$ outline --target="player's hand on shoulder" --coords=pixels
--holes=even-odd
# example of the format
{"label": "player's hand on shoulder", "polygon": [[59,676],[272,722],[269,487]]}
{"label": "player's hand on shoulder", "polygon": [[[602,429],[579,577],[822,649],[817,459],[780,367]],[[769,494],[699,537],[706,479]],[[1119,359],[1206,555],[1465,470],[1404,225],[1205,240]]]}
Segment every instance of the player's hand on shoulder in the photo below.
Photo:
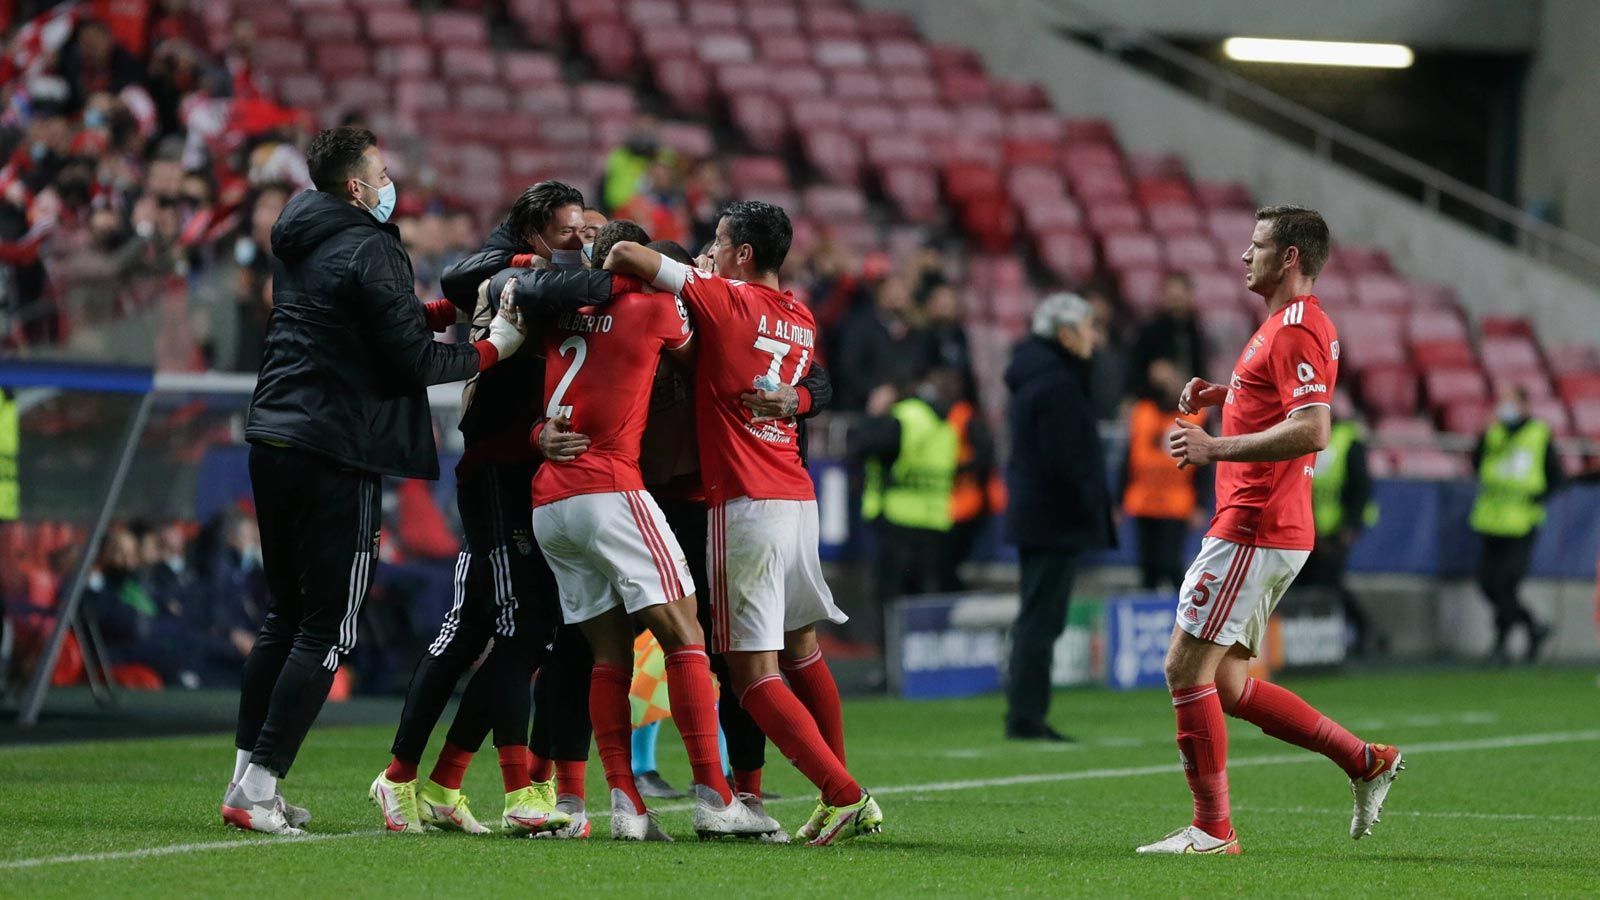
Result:
{"label": "player's hand on shoulder", "polygon": [[588,449],[590,442],[589,436],[572,431],[570,418],[565,415],[558,415],[547,422],[538,434],[538,448],[546,460],[556,463],[571,462]]}
{"label": "player's hand on shoulder", "polygon": [[1226,398],[1227,388],[1222,385],[1214,384],[1195,376],[1184,388],[1179,398],[1178,405],[1179,411],[1187,415],[1208,407],[1221,405]]}
{"label": "player's hand on shoulder", "polygon": [[1169,453],[1177,462],[1179,468],[1207,465],[1215,461],[1215,439],[1200,426],[1186,419],[1178,418],[1174,420],[1174,428],[1169,434]]}

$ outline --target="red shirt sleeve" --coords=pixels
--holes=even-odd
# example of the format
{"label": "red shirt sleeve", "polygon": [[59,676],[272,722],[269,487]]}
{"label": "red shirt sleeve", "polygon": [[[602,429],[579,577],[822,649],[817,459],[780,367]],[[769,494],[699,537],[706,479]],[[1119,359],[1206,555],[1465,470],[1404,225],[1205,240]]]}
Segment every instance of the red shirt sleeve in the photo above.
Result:
{"label": "red shirt sleeve", "polygon": [[1331,343],[1305,324],[1283,326],[1274,338],[1270,360],[1270,369],[1286,416],[1302,408],[1315,405],[1329,405],[1337,376],[1337,362],[1333,359]]}
{"label": "red shirt sleeve", "polygon": [[698,268],[689,267],[683,288],[679,295],[696,316],[704,316],[718,320],[725,319],[732,304],[732,285],[729,281]]}
{"label": "red shirt sleeve", "polygon": [[689,318],[687,308],[682,300],[669,294],[662,293],[652,298],[656,303],[655,323],[663,347],[668,350],[675,350],[681,347],[693,337],[694,331]]}

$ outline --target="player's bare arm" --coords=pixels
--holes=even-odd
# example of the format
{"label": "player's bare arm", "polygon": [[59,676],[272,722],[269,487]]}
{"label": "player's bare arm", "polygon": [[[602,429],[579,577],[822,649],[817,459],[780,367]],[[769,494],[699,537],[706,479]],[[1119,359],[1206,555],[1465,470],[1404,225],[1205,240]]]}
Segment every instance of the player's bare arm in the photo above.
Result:
{"label": "player's bare arm", "polygon": [[602,267],[615,273],[630,275],[655,284],[660,289],[676,293],[683,285],[669,286],[654,282],[663,267],[664,258],[659,253],[635,242],[629,241],[619,241],[611,249]]}
{"label": "player's bare arm", "polygon": [[1175,428],[1169,439],[1169,452],[1181,467],[1189,465],[1201,466],[1216,462],[1273,462],[1294,459],[1307,454],[1319,452],[1326,447],[1331,429],[1331,416],[1328,406],[1317,405],[1296,410],[1282,422],[1263,432],[1227,437],[1212,436],[1194,423],[1181,419],[1175,420]]}
{"label": "player's bare arm", "polygon": [[1211,383],[1196,376],[1185,387],[1179,399],[1179,411],[1187,415],[1208,407],[1221,405],[1226,399],[1227,386]]}

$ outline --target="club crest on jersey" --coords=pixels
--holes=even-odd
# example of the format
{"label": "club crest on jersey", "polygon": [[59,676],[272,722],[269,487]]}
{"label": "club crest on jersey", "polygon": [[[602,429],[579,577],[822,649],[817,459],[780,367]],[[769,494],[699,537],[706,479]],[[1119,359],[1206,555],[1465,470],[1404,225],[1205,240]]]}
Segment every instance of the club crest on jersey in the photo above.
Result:
{"label": "club crest on jersey", "polygon": [[688,311],[681,297],[675,296],[674,298],[677,311],[682,320],[687,321],[689,317]]}
{"label": "club crest on jersey", "polygon": [[1305,362],[1300,362],[1297,367],[1297,376],[1302,383],[1310,382],[1316,375],[1315,371],[1309,363]]}

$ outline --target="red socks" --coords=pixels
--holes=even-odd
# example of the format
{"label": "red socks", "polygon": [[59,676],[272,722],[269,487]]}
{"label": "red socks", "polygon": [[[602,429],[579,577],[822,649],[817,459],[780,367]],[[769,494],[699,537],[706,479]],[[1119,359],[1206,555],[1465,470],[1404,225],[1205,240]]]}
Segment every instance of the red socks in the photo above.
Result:
{"label": "red socks", "polygon": [[643,813],[647,808],[637,789],[631,768],[631,717],[629,694],[631,670],[607,663],[596,663],[592,669],[589,708],[593,732],[608,784],[611,788],[623,791],[632,802],[637,813]]}
{"label": "red socks", "polygon": [[1187,780],[1194,799],[1194,825],[1215,837],[1225,839],[1232,832],[1226,765],[1227,743],[1226,722],[1214,682],[1171,692],[1177,721],[1177,740]]}
{"label": "red socks", "polygon": [[504,789],[508,794],[530,786],[530,751],[526,745],[518,744],[497,748]]}
{"label": "red socks", "polygon": [[810,655],[800,660],[790,661],[780,659],[780,666],[794,694],[811,714],[822,736],[841,764],[846,763],[841,701],[837,685],[819,648]]}
{"label": "red socks", "polygon": [[780,675],[772,674],[759,679],[743,691],[740,702],[775,746],[820,790],[826,803],[833,806],[842,806],[859,802],[862,790],[824,740],[812,716],[784,683]]}
{"label": "red socks", "polygon": [[401,783],[415,781],[418,776],[418,763],[414,761],[410,762],[404,761],[394,756],[391,762],[384,772],[384,776],[392,782]]}
{"label": "red socks", "polygon": [[1256,725],[1266,734],[1297,746],[1320,753],[1335,762],[1352,778],[1364,777],[1367,768],[1366,743],[1318,711],[1292,692],[1273,684],[1249,678],[1231,714]]}
{"label": "red socks", "polygon": [[555,768],[558,796],[565,795],[571,795],[583,801],[586,794],[586,761],[557,760],[555,764]]}
{"label": "red socks", "polygon": [[553,761],[533,753],[530,748],[530,762],[529,771],[530,783],[541,783],[549,781],[552,775],[553,767]]}
{"label": "red socks", "polygon": [[726,805],[733,797],[723,773],[718,738],[718,720],[716,710],[716,696],[710,676],[709,658],[702,645],[688,645],[665,655],[665,668],[673,720],[683,739],[689,758],[694,782],[716,790]]}
{"label": "red socks", "polygon": [[470,763],[474,753],[451,743],[447,742],[441,752],[438,760],[430,776],[431,780],[445,788],[459,790],[463,780],[465,771]]}
{"label": "red socks", "polygon": [[733,782],[734,790],[740,794],[748,794],[758,797],[762,796],[761,780],[763,769],[745,770],[734,769],[733,774]]}

